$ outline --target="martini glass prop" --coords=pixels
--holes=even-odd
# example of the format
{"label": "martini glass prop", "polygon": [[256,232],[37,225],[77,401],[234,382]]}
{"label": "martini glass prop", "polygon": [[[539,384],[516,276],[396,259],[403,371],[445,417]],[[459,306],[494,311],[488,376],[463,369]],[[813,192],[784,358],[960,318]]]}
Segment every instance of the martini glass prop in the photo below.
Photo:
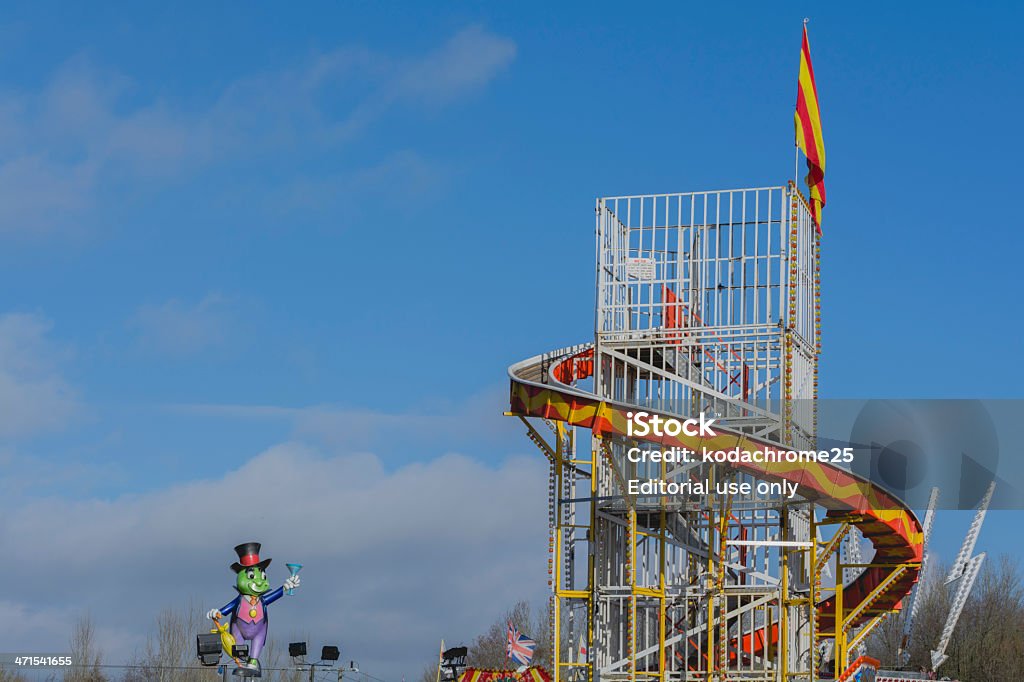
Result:
{"label": "martini glass prop", "polygon": [[[299,573],[303,566],[302,564],[296,563],[287,563],[285,564],[289,571],[291,576],[295,576]],[[294,591],[292,588],[286,591],[288,595],[293,595]]]}

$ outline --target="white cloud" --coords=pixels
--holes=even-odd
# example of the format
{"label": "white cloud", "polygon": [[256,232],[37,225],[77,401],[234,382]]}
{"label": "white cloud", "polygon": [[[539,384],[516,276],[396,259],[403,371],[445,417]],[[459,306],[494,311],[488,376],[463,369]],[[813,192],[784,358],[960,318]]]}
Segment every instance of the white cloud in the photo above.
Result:
{"label": "white cloud", "polygon": [[409,65],[396,83],[396,89],[405,96],[436,102],[450,99],[484,86],[498,73],[509,65],[516,55],[517,48],[513,41],[491,33],[478,26],[472,26],[457,33],[439,49],[420,60]]}
{"label": "white cloud", "polygon": [[267,421],[282,421],[290,424],[295,438],[320,443],[338,450],[375,449],[381,455],[418,446],[420,450],[435,452],[445,448],[485,447],[493,450],[521,436],[522,428],[517,420],[503,416],[498,406],[507,404],[507,386],[501,385],[470,396],[460,403],[431,403],[429,407],[421,409],[384,410],[326,404],[298,407],[270,405],[218,404],[179,404],[166,406],[171,411],[215,419],[229,419]]}
{"label": "white cloud", "polygon": [[186,158],[194,158],[209,146],[203,140],[208,131],[193,120],[173,113],[159,100],[125,107],[121,104],[131,94],[131,80],[116,72],[101,71],[80,55],[68,60],[40,92],[0,92],[0,218],[0,233],[34,234],[81,229],[83,220],[95,207],[98,193],[104,181],[145,177],[166,177],[179,169]]}
{"label": "white cloud", "polygon": [[336,128],[340,137],[348,137],[360,130],[395,104],[404,101],[420,106],[427,105],[438,106],[479,88],[487,83],[511,63],[518,49],[513,41],[491,33],[478,26],[471,26],[459,32],[436,50],[416,60],[399,63],[377,89],[354,109],[350,116]]}
{"label": "white cloud", "polygon": [[187,354],[207,348],[223,341],[227,332],[229,316],[228,300],[220,294],[212,293],[192,305],[176,299],[172,299],[161,304],[145,304],[137,312],[130,324],[138,331],[140,345],[149,350],[171,354]]}
{"label": "white cloud", "polygon": [[[371,453],[328,456],[292,442],[272,448],[224,477],[111,500],[40,499],[0,514],[0,555],[19,558],[5,566],[6,601],[0,604],[0,626],[7,648],[59,649],[77,614],[89,612],[106,639],[100,643],[112,661],[129,658],[161,609],[198,598],[204,609],[218,607],[231,598],[233,545],[250,539],[263,542],[263,557],[272,557],[271,576],[275,583],[286,577],[284,562],[301,561],[303,584],[297,595],[273,605],[272,636],[280,641],[307,632],[315,644],[336,642],[366,670],[386,679],[417,675],[441,637],[468,639],[517,599],[542,594],[546,578],[546,467],[541,458],[512,458],[494,469],[457,453],[387,471]],[[59,615],[56,626],[43,620],[23,629],[19,620],[29,613]]]}
{"label": "white cloud", "polygon": [[54,162],[42,154],[13,157],[0,165],[0,233],[30,231],[36,233],[46,233],[59,229],[76,232],[81,226],[76,220],[92,207],[97,168],[95,162],[64,163]]}
{"label": "white cloud", "polygon": [[62,428],[79,410],[73,390],[60,374],[59,365],[66,352],[46,337],[52,325],[41,316],[30,314],[7,314],[0,316],[0,437],[21,437]]}
{"label": "white cloud", "polygon": [[[141,97],[136,83],[123,73],[101,69],[82,56],[72,57],[40,92],[0,92],[0,233],[35,234],[72,229],[87,220],[103,187],[138,187],[141,181],[165,180],[226,162],[250,159],[262,164],[272,151],[277,169],[283,160],[321,154],[359,134],[390,109],[403,105],[414,112],[423,105],[440,106],[482,87],[511,62],[517,49],[512,41],[473,25],[459,32],[432,51],[415,57],[401,57],[358,48],[341,48],[277,72],[240,77],[206,105],[185,106],[169,98]],[[425,183],[424,162],[411,151],[391,150],[386,157],[363,171],[353,167],[339,177],[346,183],[373,182],[372,174],[399,175],[416,187]],[[323,189],[333,193],[338,178]]]}
{"label": "white cloud", "polygon": [[[410,214],[423,210],[422,201],[428,194],[444,187],[447,170],[443,165],[429,162],[413,150],[403,150],[390,155],[378,163],[357,170],[340,173],[298,177],[267,194],[267,203],[290,219],[295,219],[296,212],[335,213],[342,207],[350,220],[354,218],[358,199],[375,198],[386,195],[389,208],[406,209]],[[378,210],[377,202],[368,202]]]}

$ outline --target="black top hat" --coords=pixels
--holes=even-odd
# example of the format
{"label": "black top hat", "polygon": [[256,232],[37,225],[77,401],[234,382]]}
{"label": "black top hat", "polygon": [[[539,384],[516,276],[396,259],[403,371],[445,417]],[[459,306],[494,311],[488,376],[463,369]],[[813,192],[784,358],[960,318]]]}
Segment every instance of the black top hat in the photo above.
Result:
{"label": "black top hat", "polygon": [[238,545],[234,549],[240,559],[231,565],[231,569],[237,574],[246,568],[255,567],[265,570],[272,560],[269,558],[261,561],[259,555],[261,544],[256,542],[249,542]]}

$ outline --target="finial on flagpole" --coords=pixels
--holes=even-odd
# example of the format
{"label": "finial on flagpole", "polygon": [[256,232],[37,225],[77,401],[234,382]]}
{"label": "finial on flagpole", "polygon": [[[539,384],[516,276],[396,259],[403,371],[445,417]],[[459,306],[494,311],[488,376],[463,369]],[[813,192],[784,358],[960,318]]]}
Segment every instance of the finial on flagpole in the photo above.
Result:
{"label": "finial on flagpole", "polygon": [[807,17],[806,16],[803,20],[803,25],[805,26],[809,23],[810,19]]}

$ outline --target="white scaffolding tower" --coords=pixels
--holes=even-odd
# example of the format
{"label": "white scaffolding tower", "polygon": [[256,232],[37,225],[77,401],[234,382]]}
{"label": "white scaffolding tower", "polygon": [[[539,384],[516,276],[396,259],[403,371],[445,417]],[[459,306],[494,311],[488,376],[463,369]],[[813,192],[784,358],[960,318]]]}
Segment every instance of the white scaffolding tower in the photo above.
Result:
{"label": "white scaffolding tower", "polygon": [[[791,186],[694,193],[605,198],[597,202],[597,291],[594,392],[605,399],[688,417],[703,411],[718,418],[720,424],[775,441],[806,447],[815,443],[818,333],[818,243],[806,204]],[[814,506],[778,497],[697,495],[681,500],[622,496],[622,478],[678,481],[728,476],[739,482],[744,476],[695,465],[632,463],[625,456],[626,440],[593,439],[592,447],[603,450],[600,468],[575,482],[591,486],[591,496],[567,493],[566,499],[588,503],[578,512],[581,546],[587,546],[594,598],[588,642],[596,679],[735,680],[764,681],[812,675],[813,604],[820,577],[812,572]],[[562,613],[575,613],[572,597],[564,597]],[[569,581],[586,582],[578,572]],[[577,615],[576,628],[588,622]]]}

